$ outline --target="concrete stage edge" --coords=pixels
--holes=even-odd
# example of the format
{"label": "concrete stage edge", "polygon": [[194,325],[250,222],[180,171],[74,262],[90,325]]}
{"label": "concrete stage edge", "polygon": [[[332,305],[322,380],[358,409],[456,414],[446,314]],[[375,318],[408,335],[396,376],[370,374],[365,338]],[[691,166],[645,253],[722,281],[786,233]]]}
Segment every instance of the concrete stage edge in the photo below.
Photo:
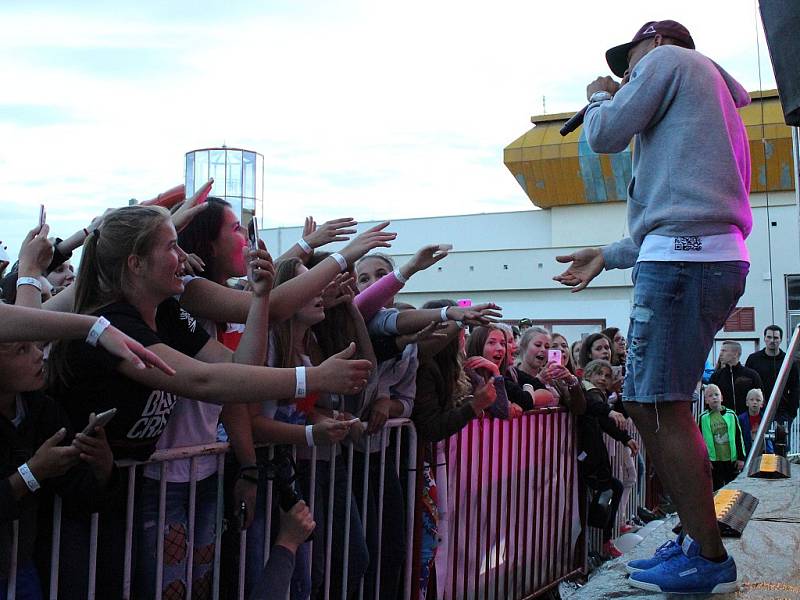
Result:
{"label": "concrete stage edge", "polygon": [[606,563],[593,574],[586,586],[574,591],[561,586],[562,598],[573,600],[596,600],[608,598],[643,599],[665,598],[686,599],[698,598],[731,599],[800,599],[800,465],[791,464],[791,478],[775,480],[759,479],[741,476],[725,488],[746,491],[759,499],[759,504],[741,538],[724,538],[725,547],[736,560],[740,585],[738,592],[729,594],[703,595],[670,595],[648,592],[631,587],[627,582],[627,574],[623,566],[628,560],[649,557],[660,544],[675,537],[671,530],[677,521],[677,517],[669,519],[660,527],[656,529],[630,552],[619,559]]}

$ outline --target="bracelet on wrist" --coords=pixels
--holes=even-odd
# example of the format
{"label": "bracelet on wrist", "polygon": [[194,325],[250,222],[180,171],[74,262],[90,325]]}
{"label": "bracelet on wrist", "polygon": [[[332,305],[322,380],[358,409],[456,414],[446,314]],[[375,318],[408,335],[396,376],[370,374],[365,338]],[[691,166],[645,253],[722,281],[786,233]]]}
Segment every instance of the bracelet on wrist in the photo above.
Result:
{"label": "bracelet on wrist", "polygon": [[301,249],[305,254],[312,254],[313,252],[313,248],[306,242],[304,238],[300,238],[296,243]]}
{"label": "bracelet on wrist", "polygon": [[34,287],[41,292],[42,290],[42,285],[40,281],[34,277],[22,276],[17,278],[16,287],[18,288],[22,286],[28,285]]}
{"label": "bracelet on wrist", "polygon": [[30,492],[35,492],[41,487],[38,481],[30,469],[27,463],[24,463],[18,467],[17,471],[22,478],[25,484]]}
{"label": "bracelet on wrist", "polygon": [[344,256],[338,252],[330,253],[330,257],[334,259],[338,263],[341,272],[347,271],[348,267],[348,263]]}
{"label": "bracelet on wrist", "polygon": [[106,318],[101,316],[97,320],[90,330],[85,341],[91,346],[96,347],[99,339],[103,332],[110,326],[110,322]]}
{"label": "bracelet on wrist", "polygon": [[446,306],[441,308],[440,314],[440,318],[441,322],[445,322],[449,320],[447,315],[447,311],[449,307],[450,306]]}
{"label": "bracelet on wrist", "polygon": [[404,284],[408,282],[408,278],[404,276],[399,268],[395,268],[397,269],[394,269],[393,273],[395,277],[399,282]]}
{"label": "bracelet on wrist", "polygon": [[306,425],[305,430],[306,442],[309,448],[314,446],[313,430],[313,425]]}
{"label": "bracelet on wrist", "polygon": [[295,398],[304,398],[307,396],[306,377],[306,366],[299,366],[295,367],[296,385],[295,394]]}
{"label": "bracelet on wrist", "polygon": [[238,477],[238,479],[244,480],[254,484],[258,484],[260,479],[256,476],[250,475],[244,473],[240,473]]}

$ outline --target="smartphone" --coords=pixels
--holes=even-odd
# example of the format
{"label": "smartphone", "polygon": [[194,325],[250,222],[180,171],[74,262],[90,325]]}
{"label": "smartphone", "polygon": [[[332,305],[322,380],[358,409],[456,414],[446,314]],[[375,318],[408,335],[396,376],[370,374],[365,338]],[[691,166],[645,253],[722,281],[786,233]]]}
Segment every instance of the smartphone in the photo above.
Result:
{"label": "smartphone", "polygon": [[40,204],[39,221],[39,228],[41,228],[46,222],[46,212],[45,208],[43,204]]}
{"label": "smartphone", "polygon": [[94,427],[105,427],[115,415],[117,410],[116,408],[113,408],[94,416],[83,430],[81,433],[87,436],[92,436],[95,434]]}
{"label": "smartphone", "polygon": [[561,365],[562,358],[562,354],[561,350],[556,349],[548,350],[547,359],[548,363],[553,363]]}
{"label": "smartphone", "polygon": [[612,366],[612,372],[613,378],[614,380],[618,380],[622,378],[622,373],[623,367],[620,365],[616,366]]}
{"label": "smartphone", "polygon": [[457,305],[460,307],[471,307],[472,305],[472,300],[467,298],[463,299],[461,299],[457,300]]}
{"label": "smartphone", "polygon": [[248,226],[248,237],[249,247],[251,251],[257,251],[259,248],[259,238],[257,218],[253,216]]}
{"label": "smartphone", "polygon": [[4,247],[0,246],[0,262],[4,262],[9,263],[11,262],[10,257],[7,251]]}

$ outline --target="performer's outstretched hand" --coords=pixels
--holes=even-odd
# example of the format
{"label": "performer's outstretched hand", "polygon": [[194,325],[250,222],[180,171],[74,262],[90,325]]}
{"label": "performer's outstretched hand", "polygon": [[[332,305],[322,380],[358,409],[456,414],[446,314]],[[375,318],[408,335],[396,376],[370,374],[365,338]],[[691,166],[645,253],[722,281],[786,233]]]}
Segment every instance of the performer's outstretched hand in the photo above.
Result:
{"label": "performer's outstretched hand", "polygon": [[556,260],[561,263],[573,263],[561,274],[553,277],[554,280],[564,285],[575,288],[571,292],[578,292],[585,288],[604,268],[604,259],[600,248],[585,248],[568,255],[557,256]]}

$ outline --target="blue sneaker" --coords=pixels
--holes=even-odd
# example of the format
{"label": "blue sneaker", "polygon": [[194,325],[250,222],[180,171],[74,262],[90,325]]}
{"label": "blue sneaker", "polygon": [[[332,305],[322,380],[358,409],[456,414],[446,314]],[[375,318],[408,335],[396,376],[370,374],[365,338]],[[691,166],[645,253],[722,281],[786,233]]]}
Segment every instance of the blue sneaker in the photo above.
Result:
{"label": "blue sneaker", "polygon": [[630,574],[629,582],[632,586],[650,591],[679,594],[706,594],[735,592],[738,588],[736,564],[731,556],[721,563],[710,561],[700,556],[700,546],[688,536],[685,537],[679,553],[671,558],[648,570]]}
{"label": "blue sneaker", "polygon": [[629,561],[626,565],[627,572],[631,574],[650,569],[681,553],[681,547],[679,541],[669,540],[660,546],[656,551],[653,557],[646,559],[640,559]]}

